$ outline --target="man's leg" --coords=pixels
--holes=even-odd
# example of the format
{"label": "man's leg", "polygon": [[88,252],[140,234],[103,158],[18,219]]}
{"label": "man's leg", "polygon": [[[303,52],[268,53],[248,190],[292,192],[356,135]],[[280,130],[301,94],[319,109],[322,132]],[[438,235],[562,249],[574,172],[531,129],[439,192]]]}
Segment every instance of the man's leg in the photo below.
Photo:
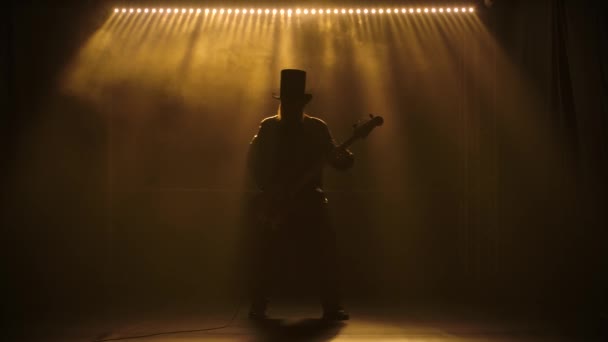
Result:
{"label": "man's leg", "polygon": [[275,268],[275,264],[276,236],[271,232],[262,229],[258,231],[258,235],[254,237],[252,258],[251,277],[251,304],[249,312],[249,318],[254,319],[265,319],[271,286]]}
{"label": "man's leg", "polygon": [[340,292],[340,284],[339,269],[337,257],[337,245],[335,232],[330,222],[327,211],[324,207],[319,219],[319,252],[317,265],[320,283],[320,298],[324,313],[322,318],[330,320],[346,320],[350,318],[342,306],[342,302]]}

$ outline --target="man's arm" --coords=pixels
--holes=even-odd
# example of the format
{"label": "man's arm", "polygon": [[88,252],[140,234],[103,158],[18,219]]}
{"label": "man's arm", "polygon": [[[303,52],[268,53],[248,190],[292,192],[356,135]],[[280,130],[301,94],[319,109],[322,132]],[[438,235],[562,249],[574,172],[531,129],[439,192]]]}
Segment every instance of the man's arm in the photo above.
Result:
{"label": "man's arm", "polygon": [[352,152],[345,148],[340,148],[334,140],[328,127],[324,123],[324,134],[323,132],[327,154],[328,158],[327,159],[328,163],[334,168],[338,170],[344,170],[352,168],[354,164],[354,156]]}

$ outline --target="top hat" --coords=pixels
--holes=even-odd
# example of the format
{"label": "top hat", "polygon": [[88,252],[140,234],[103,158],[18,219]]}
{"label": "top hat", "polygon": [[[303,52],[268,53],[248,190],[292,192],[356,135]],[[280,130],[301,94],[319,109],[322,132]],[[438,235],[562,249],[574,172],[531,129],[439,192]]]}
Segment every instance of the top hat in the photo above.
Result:
{"label": "top hat", "polygon": [[274,98],[282,100],[303,100],[308,101],[312,98],[312,94],[305,93],[306,72],[302,70],[292,69],[281,69],[280,92],[279,96],[273,95]]}

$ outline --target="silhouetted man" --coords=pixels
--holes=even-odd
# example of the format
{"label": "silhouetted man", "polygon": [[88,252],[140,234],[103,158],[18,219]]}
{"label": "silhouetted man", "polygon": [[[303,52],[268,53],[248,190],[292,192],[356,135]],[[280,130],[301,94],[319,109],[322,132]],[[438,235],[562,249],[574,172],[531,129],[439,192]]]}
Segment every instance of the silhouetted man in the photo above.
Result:
{"label": "silhouetted man", "polygon": [[337,147],[324,121],[303,113],[304,106],[312,99],[312,95],[305,93],[306,71],[287,69],[281,71],[280,95],[275,97],[281,101],[277,115],[263,119],[257,132],[250,144],[248,167],[254,181],[260,192],[254,211],[254,238],[252,300],[249,315],[250,319],[265,319],[271,285],[280,271],[276,266],[281,255],[277,252],[280,248],[287,246],[289,250],[307,250],[306,259],[313,262],[313,267],[318,278],[324,320],[345,320],[349,317],[342,307],[338,287],[338,277],[335,234],[330,224],[327,209],[327,200],[322,189],[322,169],[326,163],[337,169],[344,170],[353,166],[354,161],[353,154],[346,149]]}

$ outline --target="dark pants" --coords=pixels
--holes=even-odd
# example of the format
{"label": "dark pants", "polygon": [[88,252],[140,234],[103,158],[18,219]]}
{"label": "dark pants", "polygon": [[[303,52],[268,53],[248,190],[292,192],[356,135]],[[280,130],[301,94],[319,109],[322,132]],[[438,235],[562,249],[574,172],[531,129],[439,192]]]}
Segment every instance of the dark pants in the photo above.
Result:
{"label": "dark pants", "polygon": [[[267,302],[275,284],[280,284],[285,274],[295,272],[299,276],[308,276],[312,274],[318,285],[318,292],[324,310],[333,310],[340,306],[336,244],[336,237],[330,223],[326,204],[316,204],[310,205],[302,205],[297,212],[286,218],[283,224],[274,230],[258,223],[253,223],[253,231],[251,261],[251,285],[252,309],[262,311],[266,309]],[[295,259],[299,262],[289,264],[284,261]],[[297,272],[301,269],[313,270],[311,272]]]}

